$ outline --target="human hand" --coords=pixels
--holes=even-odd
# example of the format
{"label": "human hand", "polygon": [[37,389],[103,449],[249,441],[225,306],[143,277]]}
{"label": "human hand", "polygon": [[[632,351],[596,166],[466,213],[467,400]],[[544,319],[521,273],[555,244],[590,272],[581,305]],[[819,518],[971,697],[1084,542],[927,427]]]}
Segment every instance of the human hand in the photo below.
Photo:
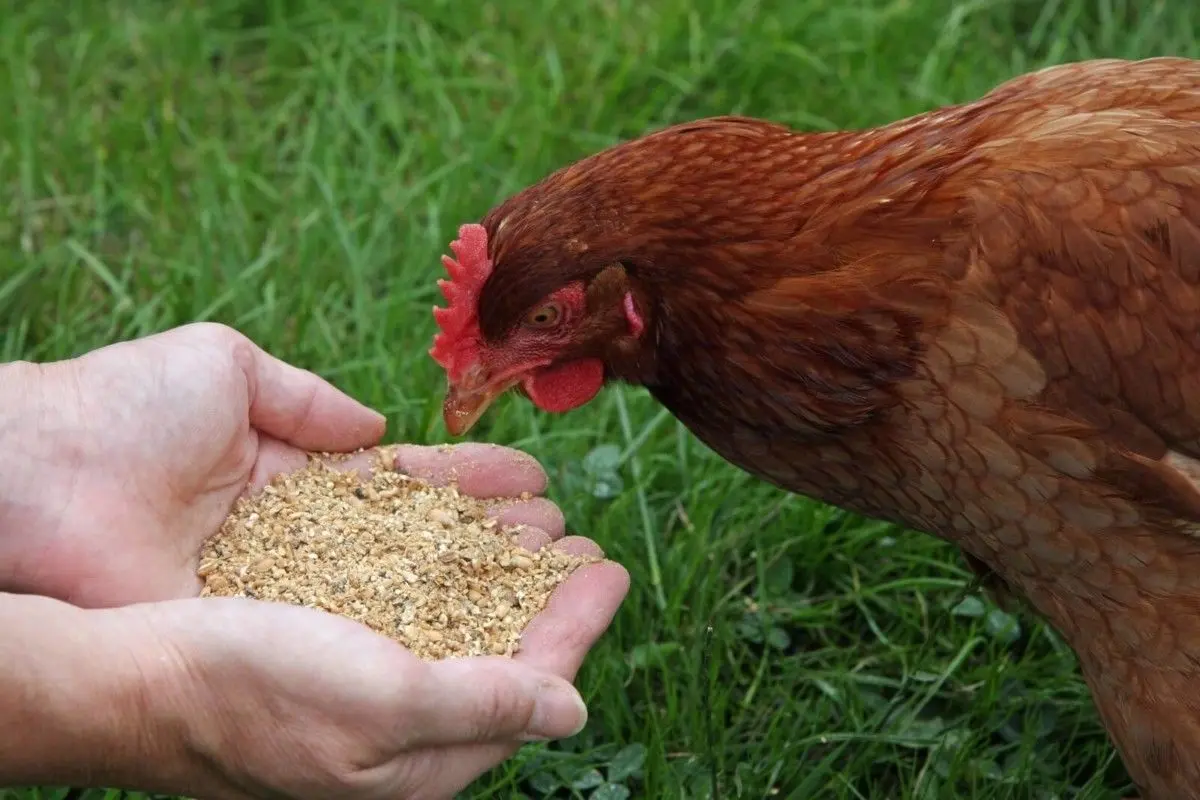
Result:
{"label": "human hand", "polygon": [[[85,607],[193,596],[200,590],[195,568],[201,542],[217,530],[239,495],[278,472],[302,467],[306,450],[349,451],[375,444],[384,433],[385,419],[312,374],[274,359],[232,328],[214,324],[196,324],[105,347],[70,360],[26,367],[2,383],[8,397],[0,405],[0,429],[8,460],[22,467],[5,474],[0,494],[0,588],[57,597]],[[5,365],[9,376],[18,365]]]}
{"label": "human hand", "polygon": [[[581,566],[552,595],[547,606],[522,633],[520,650],[513,658],[481,657],[426,663],[359,624],[307,609],[239,599],[209,598],[197,602],[223,605],[205,607],[186,601],[141,606],[146,612],[134,629],[155,631],[158,645],[139,661],[180,665],[151,690],[155,696],[193,696],[206,725],[191,728],[181,771],[187,782],[165,789],[200,798],[331,800],[335,798],[450,798],[487,770],[510,757],[527,740],[571,737],[582,728],[588,716],[571,683],[586,655],[607,628],[629,588],[629,574],[615,562],[605,561]],[[462,491],[481,497],[506,497],[545,491],[546,474],[531,456],[502,447],[467,443],[453,447],[405,447],[397,459],[404,471],[438,485],[454,479]],[[603,555],[598,545],[582,537],[565,536],[561,512],[551,503],[537,498],[510,506],[500,517],[533,526],[519,538],[531,550],[550,545],[578,554]],[[198,677],[202,688],[196,694],[185,687]]]}
{"label": "human hand", "polygon": [[[131,688],[106,694],[137,694],[124,724],[141,728],[111,740],[117,748],[154,746],[164,752],[135,754],[125,772],[107,773],[123,762],[106,756],[98,773],[87,766],[87,753],[110,752],[89,736],[67,764],[132,785],[203,796],[266,797],[328,797],[445,797],[515,751],[526,734],[569,736],[581,723],[575,698],[558,678],[570,680],[590,647],[605,629],[628,588],[628,574],[616,564],[604,562],[583,567],[558,589],[522,638],[522,651],[513,659],[479,658],[424,664],[401,647],[356,623],[321,612],[253,601],[212,598],[132,605],[110,611],[125,633],[97,638],[109,643],[124,641],[137,660]],[[83,606],[107,606],[195,595],[198,544],[215,531],[240,493],[260,487],[274,473],[303,466],[306,450],[350,450],[376,443],[383,429],[377,416],[311,375],[270,358],[230,329],[200,324],[105,349],[74,361],[24,369],[25,405],[40,410],[32,432],[13,437],[15,403],[0,401],[0,437],[28,468],[9,476],[26,478],[0,505],[0,587],[59,597]],[[532,457],[506,448],[470,443],[450,448],[397,447],[396,468],[436,484],[454,479],[467,495],[498,497],[543,493],[547,476]],[[592,542],[564,535],[563,517],[554,504],[537,497],[498,508],[502,522],[532,525],[520,540],[531,549],[551,543],[579,552],[599,552]],[[341,467],[369,469],[373,460],[366,455]],[[91,624],[78,640],[97,639]]]}
{"label": "human hand", "polygon": [[[42,594],[89,607],[188,597],[198,594],[197,561],[202,541],[217,531],[240,494],[260,488],[275,474],[304,467],[307,451],[347,452],[377,444],[385,429],[385,419],[314,375],[273,358],[232,328],[205,322],[106,347],[74,359],[43,365],[0,366],[0,443],[13,469],[0,480],[0,589]],[[530,457],[505,449],[475,445],[462,452],[478,454],[483,471],[499,471],[535,495],[544,488],[544,474]],[[562,516],[549,501],[538,499],[527,507],[504,509],[505,521],[526,521],[555,538],[562,535]],[[451,456],[400,447],[398,461],[417,460],[413,475],[445,469]],[[343,468],[365,466],[370,460],[366,454]],[[481,487],[503,493],[505,485]],[[473,492],[469,478],[463,490]]]}
{"label": "human hand", "polygon": [[[7,633],[0,650],[12,665],[0,702],[10,720],[25,721],[24,732],[8,725],[0,736],[0,785],[64,784],[120,788],[220,800],[440,800],[454,795],[529,739],[570,737],[587,718],[570,683],[583,658],[608,625],[628,588],[628,576],[617,564],[603,562],[584,565],[550,597],[549,607],[531,623],[515,656],[425,662],[361,624],[323,611],[241,598],[187,599],[87,611],[43,598],[0,596],[0,622]],[[578,553],[598,552],[587,540],[567,539],[557,545]],[[34,683],[9,687],[13,675]]]}

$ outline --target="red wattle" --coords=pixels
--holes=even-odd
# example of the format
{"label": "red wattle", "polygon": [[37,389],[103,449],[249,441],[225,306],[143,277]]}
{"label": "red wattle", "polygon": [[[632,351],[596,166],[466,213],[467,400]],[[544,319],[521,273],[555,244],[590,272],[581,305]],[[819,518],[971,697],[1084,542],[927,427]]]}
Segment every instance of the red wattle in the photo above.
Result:
{"label": "red wattle", "polygon": [[580,407],[595,397],[604,386],[604,365],[600,359],[582,359],[553,367],[538,370],[525,380],[523,388],[530,399],[536,406],[546,412],[561,413]]}

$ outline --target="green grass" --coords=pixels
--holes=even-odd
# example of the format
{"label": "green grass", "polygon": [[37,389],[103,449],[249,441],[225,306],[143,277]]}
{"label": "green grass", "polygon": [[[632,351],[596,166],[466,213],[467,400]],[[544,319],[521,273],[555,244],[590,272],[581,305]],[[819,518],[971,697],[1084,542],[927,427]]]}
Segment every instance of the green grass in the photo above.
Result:
{"label": "green grass", "polygon": [[[0,358],[63,358],[102,344],[205,318],[232,324],[276,354],[314,370],[389,415],[389,440],[444,441],[439,411],[442,376],[427,355],[440,261],[457,226],[558,165],[655,126],[699,116],[739,111],[814,129],[877,124],[942,104],[974,98],[1010,75],[1055,62],[1098,56],[1200,55],[1200,14],[1183,1],[1055,0],[858,0],[849,4],[720,0],[530,0],[526,3],[326,3],[310,0],[167,2],[8,3],[0,16],[0,86],[9,99],[0,121]],[[587,729],[572,741],[527,749],[471,787],[470,797],[625,797],[708,797],[780,798],[1116,798],[1133,791],[1098,722],[1070,652],[1047,630],[1024,619],[1015,637],[995,609],[978,601],[953,550],[930,537],[884,526],[770,489],[713,456],[639,390],[611,389],[585,410],[559,419],[537,414],[520,397],[503,400],[473,435],[528,450],[543,461],[572,528],[596,538],[634,576],[630,598],[579,678],[593,713]],[[58,797],[52,790],[0,792],[0,798]]]}

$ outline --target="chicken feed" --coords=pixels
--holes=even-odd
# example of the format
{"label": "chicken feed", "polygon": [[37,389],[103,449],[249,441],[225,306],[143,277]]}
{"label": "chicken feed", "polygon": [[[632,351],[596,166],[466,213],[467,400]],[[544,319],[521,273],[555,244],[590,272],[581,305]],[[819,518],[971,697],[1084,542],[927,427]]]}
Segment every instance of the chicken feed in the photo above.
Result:
{"label": "chicken feed", "polygon": [[459,493],[453,486],[435,487],[379,465],[370,478],[331,466],[332,456],[313,456],[304,470],[276,477],[261,493],[240,499],[218,533],[203,546],[198,572],[204,583],[201,596],[239,596],[306,606],[354,619],[391,638],[426,660],[482,655],[512,655],[519,650],[521,634],[533,617],[544,608],[551,593],[579,566],[599,559],[565,553],[548,547],[533,553],[515,542],[520,527],[504,528],[486,514],[499,500],[482,501]]}

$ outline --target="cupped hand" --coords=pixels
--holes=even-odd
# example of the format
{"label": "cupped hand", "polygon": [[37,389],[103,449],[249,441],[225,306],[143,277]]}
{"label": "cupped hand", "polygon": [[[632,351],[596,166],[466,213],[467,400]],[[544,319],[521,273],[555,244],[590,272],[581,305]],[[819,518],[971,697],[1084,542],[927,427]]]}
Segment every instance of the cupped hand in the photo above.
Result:
{"label": "cupped hand", "polygon": [[[228,327],[200,323],[108,347],[70,361],[6,371],[0,384],[0,445],[13,469],[0,480],[0,589],[55,596],[83,607],[120,607],[96,612],[118,624],[109,638],[134,655],[135,732],[117,738],[136,751],[121,778],[128,786],[223,798],[448,798],[531,739],[570,736],[587,718],[571,682],[588,651],[610,622],[630,585],[626,570],[609,561],[586,565],[560,586],[526,631],[515,658],[472,658],[427,663],[361,624],[320,611],[246,599],[196,598],[199,545],[217,530],[239,495],[259,488],[274,474],[302,467],[309,451],[345,452],[375,446],[384,431],[384,419],[312,374],[277,360]],[[529,526],[520,541],[532,550],[546,545],[599,554],[594,542],[565,535],[562,512],[543,497],[547,475],[532,457],[505,447],[464,443],[455,447],[396,446],[393,467],[436,484],[455,481],[466,494],[488,498],[534,495],[493,509],[503,522]],[[370,470],[375,462],[369,451],[340,467]]]}
{"label": "cupped hand", "polygon": [[[10,468],[0,475],[0,589],[42,594],[90,608],[195,596],[200,585],[195,573],[201,543],[217,530],[239,496],[262,487],[272,475],[304,466],[307,451],[347,452],[376,445],[385,431],[385,419],[311,373],[278,360],[229,327],[202,322],[100,349],[74,359],[7,372],[0,396],[0,444]],[[397,466],[436,475],[454,467],[465,471],[464,492],[503,495],[516,488],[540,494],[546,479],[533,459],[507,449],[471,445],[451,456],[440,450],[399,449]],[[531,523],[553,538],[562,534],[562,519],[555,506],[541,499],[506,512],[511,520]]]}
{"label": "cupped hand", "polygon": [[[322,611],[238,598],[210,598],[130,606],[116,611],[122,630],[136,633],[140,675],[159,676],[146,685],[147,703],[167,729],[188,732],[182,740],[145,734],[132,739],[153,742],[159,750],[136,762],[163,765],[153,780],[127,780],[126,787],[227,800],[395,800],[448,800],[491,767],[511,756],[525,741],[572,736],[586,722],[586,711],[570,683],[589,649],[608,626],[628,587],[627,574],[611,561],[585,565],[558,589],[522,637],[522,649],[513,657],[480,657],[423,663],[402,647],[358,624]],[[558,546],[577,552],[598,552],[587,540],[565,539]]]}

